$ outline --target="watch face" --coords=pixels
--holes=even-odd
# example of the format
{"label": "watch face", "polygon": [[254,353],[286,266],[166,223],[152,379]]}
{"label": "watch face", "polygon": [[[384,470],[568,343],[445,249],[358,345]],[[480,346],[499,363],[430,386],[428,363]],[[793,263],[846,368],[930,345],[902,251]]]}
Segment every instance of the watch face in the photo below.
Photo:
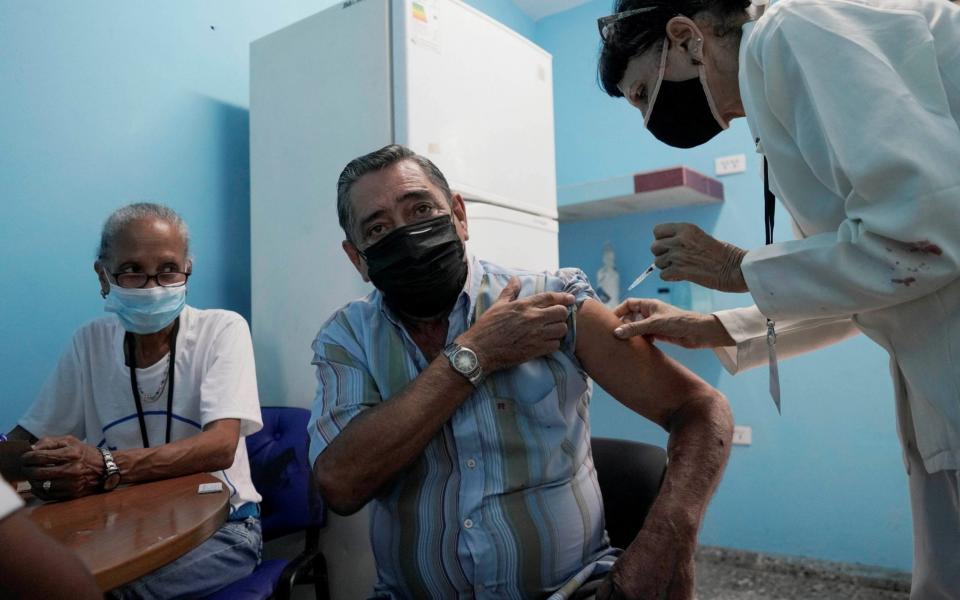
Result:
{"label": "watch face", "polygon": [[478,360],[475,353],[468,349],[461,349],[453,355],[452,360],[454,366],[460,373],[469,373],[475,370],[478,366]]}

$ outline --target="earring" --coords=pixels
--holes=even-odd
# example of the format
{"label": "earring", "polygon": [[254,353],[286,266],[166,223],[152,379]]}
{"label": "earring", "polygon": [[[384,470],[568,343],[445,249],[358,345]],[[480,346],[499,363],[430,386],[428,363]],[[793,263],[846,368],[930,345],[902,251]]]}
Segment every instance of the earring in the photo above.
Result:
{"label": "earring", "polygon": [[103,299],[105,299],[106,298],[108,294],[102,290],[101,290],[100,294]]}

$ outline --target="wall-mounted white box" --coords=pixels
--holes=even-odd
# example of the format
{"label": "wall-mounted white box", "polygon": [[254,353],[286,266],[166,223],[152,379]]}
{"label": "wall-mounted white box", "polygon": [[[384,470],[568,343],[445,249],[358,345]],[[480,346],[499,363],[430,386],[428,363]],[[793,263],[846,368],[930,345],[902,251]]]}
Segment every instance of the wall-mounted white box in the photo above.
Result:
{"label": "wall-mounted white box", "polygon": [[733,445],[743,445],[748,446],[752,444],[752,428],[748,426],[734,426]]}
{"label": "wall-mounted white box", "polygon": [[739,154],[729,156],[719,157],[715,159],[715,171],[717,176],[722,176],[746,172],[747,169],[746,154]]}

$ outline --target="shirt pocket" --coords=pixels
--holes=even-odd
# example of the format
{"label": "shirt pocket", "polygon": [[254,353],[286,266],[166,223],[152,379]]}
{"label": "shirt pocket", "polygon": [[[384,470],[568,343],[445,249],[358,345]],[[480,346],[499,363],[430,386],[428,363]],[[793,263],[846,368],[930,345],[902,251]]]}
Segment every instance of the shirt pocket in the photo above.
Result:
{"label": "shirt pocket", "polygon": [[539,426],[549,428],[566,428],[565,416],[559,401],[559,395],[556,388],[552,387],[548,392],[539,398],[530,398],[518,397],[515,401],[515,409],[518,415]]}
{"label": "shirt pocket", "polygon": [[536,359],[522,364],[495,378],[493,394],[501,410],[512,410],[519,417],[529,422],[533,425],[550,427],[561,426],[565,424],[563,408],[560,404],[560,396],[557,389],[558,382],[553,372],[545,359]]}

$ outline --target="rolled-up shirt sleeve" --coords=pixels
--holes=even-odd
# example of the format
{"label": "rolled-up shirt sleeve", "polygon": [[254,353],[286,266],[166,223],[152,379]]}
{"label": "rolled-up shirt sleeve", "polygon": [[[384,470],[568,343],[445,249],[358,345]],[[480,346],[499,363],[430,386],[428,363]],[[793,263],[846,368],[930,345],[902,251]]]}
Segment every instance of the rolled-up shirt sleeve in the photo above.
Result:
{"label": "rolled-up shirt sleeve", "polygon": [[[766,318],[755,305],[754,306],[721,311],[714,313],[737,344],[733,346],[714,348],[715,354],[729,373],[736,374],[768,363],[767,329]],[[842,341],[860,333],[850,317],[846,317],[778,321],[776,328],[776,345],[778,357],[784,359]]]}
{"label": "rolled-up shirt sleeve", "polygon": [[311,465],[315,463],[316,459],[356,416],[380,403],[382,399],[378,388],[363,359],[360,346],[335,317],[319,333],[313,344],[314,356],[312,362],[316,369],[317,391],[313,404],[311,422],[309,428],[310,442],[309,457]]}
{"label": "rolled-up shirt sleeve", "polygon": [[71,435],[82,440],[86,438],[85,399],[84,392],[88,387],[83,368],[83,336],[78,331],[73,337],[69,346],[60,357],[57,367],[44,384],[35,401],[23,417],[18,421],[18,425],[36,437]]}
{"label": "rolled-up shirt sleeve", "polygon": [[582,270],[574,268],[566,268],[558,271],[556,275],[559,281],[552,286],[548,279],[548,287],[556,287],[556,291],[572,294],[575,298],[575,305],[571,309],[567,324],[568,332],[561,345],[561,350],[579,365],[579,361],[576,357],[576,311],[587,300],[592,299],[597,300],[597,295],[587,276]]}

